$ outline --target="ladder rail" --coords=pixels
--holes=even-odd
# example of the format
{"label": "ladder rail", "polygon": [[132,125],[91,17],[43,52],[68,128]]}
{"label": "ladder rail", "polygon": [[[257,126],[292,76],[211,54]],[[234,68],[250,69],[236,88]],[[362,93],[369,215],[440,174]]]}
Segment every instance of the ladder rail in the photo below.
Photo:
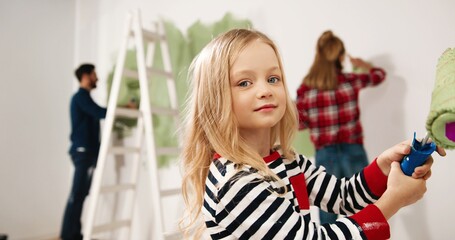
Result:
{"label": "ladder rail", "polygon": [[[146,99],[150,99],[147,74],[145,62],[145,58],[141,23],[140,20],[140,13],[138,10],[135,15],[136,19],[133,29],[135,33],[136,50],[138,73],[139,71],[139,80],[142,87],[140,89],[141,96],[146,96]],[[147,162],[147,166],[149,173],[152,191],[154,190],[152,197],[153,210],[155,230],[161,233],[164,232],[162,208],[161,204],[160,187],[158,175],[157,164],[151,162]],[[141,107],[143,111],[144,123],[145,145],[147,150],[146,153],[149,159],[156,159],[155,142],[153,130],[153,120],[151,112],[151,105],[150,101],[141,101]],[[163,240],[163,235],[159,233],[158,239]]]}
{"label": "ladder rail", "polygon": [[121,45],[121,50],[118,56],[110,93],[105,121],[102,134],[99,154],[98,155],[97,166],[94,172],[93,180],[90,192],[90,199],[88,207],[88,211],[86,221],[84,228],[84,240],[90,240],[92,233],[92,226],[94,225],[94,221],[101,183],[109,146],[109,141],[111,138],[117,101],[120,89],[123,67],[125,63],[126,53],[129,38],[127,37],[129,34],[132,17],[129,13],[126,18],[123,35],[124,35]]}
{"label": "ladder rail", "polygon": [[[155,44],[154,44],[150,42],[147,45],[147,49],[145,61],[147,62],[145,63],[148,69],[151,69],[153,65],[153,61],[155,50]],[[149,72],[152,74],[152,71]]]}
{"label": "ladder rail", "polygon": [[[160,42],[160,44],[162,51],[162,55],[163,61],[164,71],[172,74],[171,76],[167,75],[166,80],[169,95],[171,106],[171,108],[178,112],[179,112],[179,107],[177,93],[177,87],[175,81],[175,77],[172,71],[172,64],[170,58],[170,52],[169,47],[167,42],[168,36],[164,30],[164,26],[163,21],[159,21],[161,22],[156,24],[156,28],[159,34],[163,35],[165,40]],[[179,116],[178,114],[174,114],[174,120],[175,128],[178,129]]]}
{"label": "ladder rail", "polygon": [[[164,70],[166,72],[172,73],[172,66],[169,54],[163,54],[166,53],[170,53],[169,48],[167,42],[167,38],[168,38],[163,28],[163,26],[162,22],[156,24],[156,28],[158,32],[158,34],[163,35],[165,40],[164,41],[160,41],[160,45],[162,50],[162,56],[163,60]],[[176,89],[176,85],[174,80],[176,76],[166,76],[166,81],[168,89],[172,109],[178,109],[178,101]]]}
{"label": "ladder rail", "polygon": [[[130,206],[128,207],[123,208],[123,214],[129,216],[130,216],[131,221],[134,217],[135,208],[134,210],[137,193],[137,184],[135,187],[136,191],[134,191],[130,194],[127,195],[125,201],[125,206]],[[138,153],[140,154],[134,154],[133,159],[132,170],[129,182],[136,183],[138,182],[139,178],[139,169],[141,164],[140,159],[141,161],[141,152]],[[137,137],[135,143],[134,142],[135,146],[141,146],[143,141],[144,135],[144,123],[143,118],[138,118],[137,127],[137,133],[136,131]],[[129,239],[132,239],[132,230],[130,226],[129,231]]]}

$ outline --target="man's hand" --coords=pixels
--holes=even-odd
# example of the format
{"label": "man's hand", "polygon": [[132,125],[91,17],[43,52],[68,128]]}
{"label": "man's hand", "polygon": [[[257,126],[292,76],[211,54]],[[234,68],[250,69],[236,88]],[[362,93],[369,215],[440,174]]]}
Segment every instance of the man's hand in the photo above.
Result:
{"label": "man's hand", "polygon": [[137,109],[138,107],[138,106],[137,102],[135,98],[131,98],[127,104],[124,106],[131,109]]}

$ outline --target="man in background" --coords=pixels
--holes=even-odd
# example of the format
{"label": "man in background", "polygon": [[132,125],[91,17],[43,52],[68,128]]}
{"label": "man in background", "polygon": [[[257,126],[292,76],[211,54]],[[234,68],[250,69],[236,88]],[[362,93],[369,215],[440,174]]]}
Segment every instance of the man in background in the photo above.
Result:
{"label": "man in background", "polygon": [[71,127],[71,133],[70,138],[72,143],[69,151],[73,164],[75,168],[71,190],[64,215],[61,233],[61,240],[78,240],[83,238],[81,232],[81,217],[84,201],[89,192],[93,173],[96,165],[100,144],[100,120],[106,117],[106,108],[101,107],[93,101],[90,92],[96,88],[98,80],[94,64],[82,64],[75,70],[75,74],[79,82],[80,89],[73,95],[70,105]]}

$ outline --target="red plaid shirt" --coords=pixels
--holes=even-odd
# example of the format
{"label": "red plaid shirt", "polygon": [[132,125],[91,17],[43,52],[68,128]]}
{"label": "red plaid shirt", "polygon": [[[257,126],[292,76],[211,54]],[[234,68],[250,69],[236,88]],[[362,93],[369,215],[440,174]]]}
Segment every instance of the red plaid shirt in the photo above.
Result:
{"label": "red plaid shirt", "polygon": [[345,74],[341,73],[337,76],[339,84],[337,89],[333,90],[322,91],[314,89],[302,84],[297,91],[297,101],[296,103],[299,115],[299,130],[310,128],[310,137],[317,150],[326,145],[345,143],[363,144],[363,133],[360,121],[360,113],[358,105],[358,94],[361,89],[368,86],[374,86],[380,83],[384,80],[386,74],[384,70],[379,68],[372,68],[369,73],[363,74],[357,74],[351,73]]}

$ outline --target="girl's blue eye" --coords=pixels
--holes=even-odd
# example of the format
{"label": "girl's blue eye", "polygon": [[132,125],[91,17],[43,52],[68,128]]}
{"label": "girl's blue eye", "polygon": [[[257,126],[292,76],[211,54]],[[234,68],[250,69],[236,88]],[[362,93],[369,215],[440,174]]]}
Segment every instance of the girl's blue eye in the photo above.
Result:
{"label": "girl's blue eye", "polygon": [[250,85],[251,83],[248,81],[243,81],[239,83],[238,86],[242,87],[246,87]]}
{"label": "girl's blue eye", "polygon": [[276,83],[281,80],[279,78],[274,76],[275,77],[270,77],[268,80],[269,83]]}

